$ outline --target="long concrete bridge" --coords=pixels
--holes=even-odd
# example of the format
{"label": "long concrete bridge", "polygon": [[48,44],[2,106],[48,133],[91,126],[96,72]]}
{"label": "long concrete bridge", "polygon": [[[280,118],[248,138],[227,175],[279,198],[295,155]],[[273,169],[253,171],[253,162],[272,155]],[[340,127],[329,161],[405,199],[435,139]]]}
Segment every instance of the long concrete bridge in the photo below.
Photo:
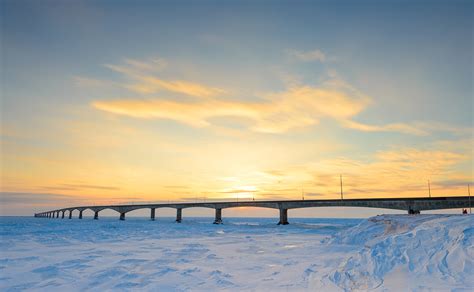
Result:
{"label": "long concrete bridge", "polygon": [[196,203],[180,203],[123,205],[85,206],[65,208],[35,214],[35,217],[54,218],[65,218],[66,212],[69,212],[68,219],[72,219],[72,213],[75,209],[79,211],[79,219],[82,219],[83,210],[91,209],[94,213],[94,219],[98,219],[100,210],[111,209],[119,212],[119,220],[125,220],[126,213],[132,211],[140,209],[150,209],[150,216],[151,220],[155,220],[155,210],[159,208],[173,208],[177,209],[176,222],[182,222],[182,210],[187,208],[200,207],[215,209],[215,217],[214,224],[222,224],[222,209],[240,207],[256,207],[277,209],[281,212],[278,224],[288,225],[288,210],[292,209],[314,207],[361,207],[405,210],[410,214],[419,214],[419,211],[460,208],[470,208],[470,197],[462,196],[464,197],[404,198],[387,198],[320,200],[291,200],[269,201],[206,202]]}

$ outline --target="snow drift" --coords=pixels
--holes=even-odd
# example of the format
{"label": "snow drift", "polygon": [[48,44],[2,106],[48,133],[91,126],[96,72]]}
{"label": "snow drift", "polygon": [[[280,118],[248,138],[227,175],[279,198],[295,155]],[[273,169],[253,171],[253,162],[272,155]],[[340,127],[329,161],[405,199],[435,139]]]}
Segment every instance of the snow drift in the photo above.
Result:
{"label": "snow drift", "polygon": [[331,279],[340,287],[346,290],[366,290],[380,287],[387,288],[401,288],[413,290],[435,289],[448,290],[474,288],[473,280],[474,232],[472,216],[426,215],[408,216],[374,216],[357,226],[336,235],[328,244],[344,244],[360,246],[359,250],[341,263],[335,272],[331,275]]}

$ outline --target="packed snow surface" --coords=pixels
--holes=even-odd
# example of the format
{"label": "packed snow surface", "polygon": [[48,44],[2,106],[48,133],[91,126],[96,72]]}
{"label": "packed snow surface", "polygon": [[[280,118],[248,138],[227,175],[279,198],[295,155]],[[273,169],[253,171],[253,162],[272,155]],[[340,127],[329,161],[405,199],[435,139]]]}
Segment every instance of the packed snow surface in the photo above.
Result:
{"label": "packed snow surface", "polygon": [[63,291],[143,290],[154,291],[210,291],[215,290],[238,291],[323,291],[424,291],[428,290],[447,291],[472,291],[474,286],[473,278],[474,238],[473,216],[449,215],[384,215],[363,220],[349,219],[290,219],[290,226],[277,226],[274,219],[240,218],[224,218],[224,225],[213,225],[211,218],[187,218],[180,224],[174,223],[172,218],[161,218],[154,222],[141,218],[129,218],[125,221],[119,221],[115,218],[85,219],[79,220],[13,217],[0,217],[0,291],[32,290]]}

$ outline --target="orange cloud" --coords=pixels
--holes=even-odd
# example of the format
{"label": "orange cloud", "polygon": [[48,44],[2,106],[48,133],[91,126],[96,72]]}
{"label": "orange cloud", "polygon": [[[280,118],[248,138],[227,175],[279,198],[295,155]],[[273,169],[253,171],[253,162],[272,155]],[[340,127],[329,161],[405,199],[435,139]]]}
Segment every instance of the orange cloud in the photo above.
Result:
{"label": "orange cloud", "polygon": [[[118,85],[140,96],[136,98],[129,98],[109,100],[99,100],[92,103],[95,108],[112,113],[138,118],[155,119],[168,119],[196,127],[203,127],[217,124],[214,118],[230,117],[243,118],[251,122],[249,129],[256,132],[273,133],[282,133],[294,129],[318,124],[322,118],[330,118],[339,123],[342,127],[367,132],[395,132],[413,135],[428,135],[434,131],[448,131],[454,133],[466,133],[473,129],[459,129],[447,125],[417,122],[409,123],[391,123],[384,125],[372,125],[354,121],[355,117],[368,107],[372,99],[339,79],[335,74],[332,79],[317,87],[292,83],[286,91],[258,94],[259,99],[248,101],[232,100],[225,97],[229,93],[223,89],[194,82],[179,80],[166,80],[157,77],[151,73],[162,70],[166,65],[166,61],[162,59],[156,59],[144,62],[125,58],[124,65],[104,65],[108,68],[125,76],[126,81]],[[327,59],[320,50],[307,52],[292,51],[288,53],[302,60]],[[196,99],[173,100],[165,98],[159,98],[150,95],[165,91],[193,97]],[[81,78],[75,81],[85,84],[97,84],[92,80]]]}
{"label": "orange cloud", "polygon": [[149,94],[159,92],[164,90],[183,94],[196,97],[207,97],[219,95],[226,92],[222,89],[197,83],[180,80],[164,80],[150,74],[154,71],[159,71],[166,66],[166,61],[162,59],[156,59],[149,62],[145,62],[129,59],[125,59],[126,65],[117,65],[105,64],[106,67],[125,76],[129,81],[122,85],[127,89],[142,94]]}
{"label": "orange cloud", "polygon": [[396,123],[379,126],[377,125],[371,125],[360,123],[350,120],[342,120],[341,123],[344,127],[361,131],[368,132],[396,132],[414,135],[418,135],[420,136],[427,135],[430,133],[420,127],[403,123]]}
{"label": "orange cloud", "polygon": [[219,95],[224,93],[225,91],[221,89],[213,87],[206,86],[196,83],[184,81],[176,80],[172,81],[168,81],[153,77],[149,76],[137,76],[137,82],[126,86],[130,90],[140,93],[149,94],[158,92],[164,90],[180,93],[191,96],[200,97],[206,97]]}
{"label": "orange cloud", "polygon": [[[464,195],[466,186],[473,178],[461,170],[456,170],[456,166],[462,163],[472,162],[472,158],[469,153],[440,150],[435,149],[423,150],[412,148],[401,148],[403,149],[379,151],[366,160],[361,159],[357,160],[343,157],[330,159],[323,159],[315,163],[269,170],[265,171],[273,181],[285,181],[287,187],[292,187],[298,189],[304,188],[306,192],[319,193],[328,196],[337,196],[339,192],[339,174],[343,175],[344,192],[348,197],[415,196],[423,196],[428,195],[427,188],[427,180],[431,180],[433,195]],[[266,192],[272,189],[265,189]]]}
{"label": "orange cloud", "polygon": [[[368,97],[347,86],[338,86],[328,85],[317,88],[308,86],[295,87],[283,92],[266,94],[262,100],[250,102],[212,98],[200,99],[192,101],[175,101],[160,99],[122,99],[106,101],[95,101],[92,106],[105,111],[140,118],[154,118],[169,119],[199,127],[210,125],[209,120],[214,117],[231,116],[246,118],[255,121],[251,129],[258,132],[278,133],[285,132],[293,128],[317,124],[321,118],[326,117],[337,119],[348,119],[362,111],[370,101]],[[201,88],[195,88],[197,92]]]}

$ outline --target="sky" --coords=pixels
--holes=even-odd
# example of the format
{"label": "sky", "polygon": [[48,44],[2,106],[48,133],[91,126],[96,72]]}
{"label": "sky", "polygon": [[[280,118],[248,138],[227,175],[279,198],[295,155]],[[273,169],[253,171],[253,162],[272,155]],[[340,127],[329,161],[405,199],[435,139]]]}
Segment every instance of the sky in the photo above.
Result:
{"label": "sky", "polygon": [[[327,199],[340,197],[340,176],[346,198],[396,197],[428,197],[428,180],[432,196],[466,195],[474,174],[473,87],[473,4],[469,1],[102,1],[17,1],[3,0],[1,4],[1,215],[29,215],[35,212],[74,205],[220,200]],[[326,211],[333,216],[348,214],[345,209]],[[236,209],[232,214],[257,214],[245,209]],[[321,214],[314,210],[298,215]],[[363,208],[358,214],[374,213]]]}

